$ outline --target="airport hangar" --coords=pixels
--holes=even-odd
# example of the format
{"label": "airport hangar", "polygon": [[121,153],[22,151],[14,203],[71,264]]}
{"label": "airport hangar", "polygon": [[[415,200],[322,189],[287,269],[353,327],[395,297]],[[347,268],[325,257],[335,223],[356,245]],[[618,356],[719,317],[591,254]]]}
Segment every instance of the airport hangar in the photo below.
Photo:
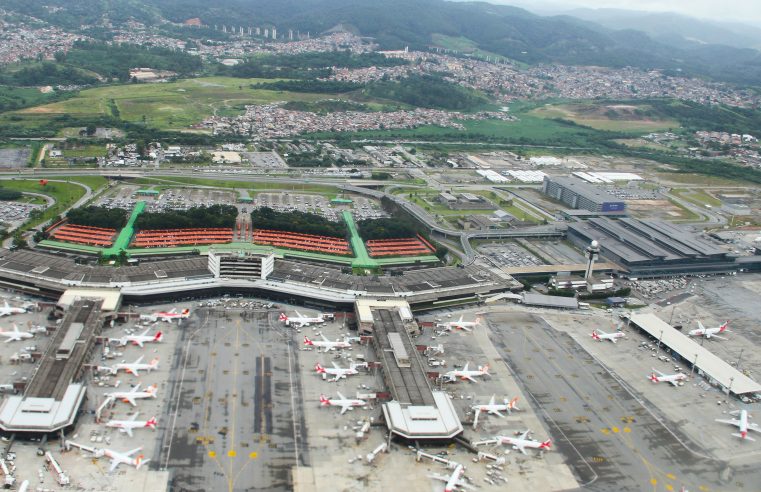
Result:
{"label": "airport hangar", "polygon": [[629,319],[629,326],[634,326],[660,342],[661,346],[666,348],[707,379],[710,383],[722,388],[726,392],[739,396],[761,393],[761,384],[756,382],[697,342],[679,331],[653,314],[648,312],[647,314],[633,314]]}
{"label": "airport hangar", "polygon": [[48,437],[64,433],[74,425],[86,396],[85,361],[92,353],[96,338],[105,322],[119,316],[122,300],[149,301],[178,296],[215,295],[222,292],[244,292],[287,300],[307,300],[338,308],[353,307],[366,323],[368,312],[375,334],[373,339],[393,401],[384,403],[383,412],[390,434],[409,440],[450,440],[462,433],[462,425],[447,395],[433,390],[409,334],[412,324],[411,305],[430,306],[443,302],[476,300],[476,296],[503,292],[521,285],[512,279],[478,267],[444,267],[404,272],[397,276],[355,277],[329,267],[274,259],[271,255],[238,255],[225,264],[210,256],[158,261],[116,268],[75,264],[75,259],[33,251],[0,251],[0,286],[44,297],[59,297],[56,311],[64,317],[41,361],[40,366],[21,394],[7,397],[0,406],[0,430],[7,435]]}

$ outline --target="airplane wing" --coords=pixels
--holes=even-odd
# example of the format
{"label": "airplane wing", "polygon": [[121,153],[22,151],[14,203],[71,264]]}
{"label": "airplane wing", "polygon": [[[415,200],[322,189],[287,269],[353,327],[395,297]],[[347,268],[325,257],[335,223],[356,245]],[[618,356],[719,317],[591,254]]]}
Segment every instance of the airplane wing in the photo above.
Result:
{"label": "airplane wing", "polygon": [[602,336],[607,335],[607,333],[603,331],[605,330],[599,329],[595,330],[597,331],[598,335]]}
{"label": "airplane wing", "polygon": [[717,335],[713,334],[715,335],[710,335],[710,338],[715,338],[723,340],[727,340],[727,338],[719,335]]}
{"label": "airplane wing", "polygon": [[529,432],[529,430],[525,430],[519,437],[519,439],[524,440],[526,440],[528,436]]}
{"label": "airplane wing", "polygon": [[140,356],[133,364],[137,364],[141,363],[142,359],[143,361],[144,356]]}
{"label": "airplane wing", "polygon": [[134,340],[134,341],[140,348],[144,348],[143,341],[139,339]]}
{"label": "airplane wing", "polygon": [[114,471],[119,465],[121,462],[120,460],[116,458],[112,458],[110,463],[109,472],[110,473]]}
{"label": "airplane wing", "polygon": [[500,416],[498,417],[503,418],[506,416],[497,410],[491,409],[489,411],[490,414]]}
{"label": "airplane wing", "polygon": [[610,340],[610,341],[615,344],[616,342],[617,344],[617,342],[616,338],[612,337],[608,339]]}
{"label": "airplane wing", "polygon": [[653,368],[652,367],[652,371],[658,375],[660,377],[664,377],[665,375],[665,374]]}
{"label": "airplane wing", "polygon": [[135,421],[137,417],[138,417],[140,412],[136,412],[128,419],[131,421]]}
{"label": "airplane wing", "polygon": [[513,444],[513,448],[516,449],[525,455],[527,454],[525,448],[522,444],[514,443]]}
{"label": "airplane wing", "polygon": [[667,381],[673,385],[673,386],[678,387],[679,385],[678,386],[678,382],[679,381],[671,379],[673,380],[671,380]]}
{"label": "airplane wing", "polygon": [[128,426],[121,429],[125,432],[126,432],[129,437],[133,437],[132,427]]}
{"label": "airplane wing", "polygon": [[18,338],[12,337],[8,337],[5,341],[5,343],[9,343],[9,342],[18,340]]}
{"label": "airplane wing", "polygon": [[339,365],[334,361],[332,361],[332,364],[335,369],[341,369]]}
{"label": "airplane wing", "polygon": [[752,423],[748,423],[747,426],[748,430],[752,430],[756,432],[761,432],[761,426],[757,425],[759,424]]}
{"label": "airplane wing", "polygon": [[463,322],[464,316],[465,315],[461,315],[461,316],[457,322],[459,324]]}
{"label": "airplane wing", "polygon": [[463,372],[467,371],[469,366],[469,361],[468,364],[467,362],[462,370]]}
{"label": "airplane wing", "polygon": [[339,392],[337,392],[338,397],[339,397],[338,399],[344,400],[346,399],[344,395],[343,395]]}
{"label": "airplane wing", "polygon": [[463,325],[459,325],[460,328],[467,332],[472,332],[472,329],[468,327]]}
{"label": "airplane wing", "polygon": [[[728,419],[730,420],[724,419],[715,419],[716,422],[718,422],[736,426],[740,426],[740,421],[736,419]],[[749,427],[750,430],[750,424],[748,427]]]}
{"label": "airplane wing", "polygon": [[746,434],[747,435],[743,438],[742,435],[742,434],[737,433],[733,433],[732,436],[738,437],[751,441],[756,441],[756,439],[755,439],[750,436]]}
{"label": "airplane wing", "polygon": [[137,406],[136,402],[133,396],[129,395],[125,395],[123,398],[129,402],[132,406]]}
{"label": "airplane wing", "polygon": [[495,396],[494,393],[491,397],[489,402],[488,405],[493,406],[495,403]]}
{"label": "airplane wing", "polygon": [[134,454],[142,450],[142,447],[138,447],[125,453],[124,452],[125,456],[130,457]]}
{"label": "airplane wing", "polygon": [[130,367],[129,370],[134,376],[139,377],[139,370],[136,368],[134,368]]}
{"label": "airplane wing", "polygon": [[698,320],[697,322],[698,326],[699,329],[704,331],[705,331],[705,327],[703,326],[702,322]]}
{"label": "airplane wing", "polygon": [[301,318],[305,317],[303,316],[302,316],[296,309],[295,311],[296,317]]}
{"label": "airplane wing", "polygon": [[470,376],[468,375],[463,375],[462,377],[463,379],[467,379],[471,381],[472,382],[477,383],[479,382]]}
{"label": "airplane wing", "polygon": [[342,407],[340,414],[341,415],[345,414],[346,411],[350,408],[351,408],[351,405],[347,404],[343,404]]}
{"label": "airplane wing", "polygon": [[479,415],[480,417],[481,410],[478,406],[475,410],[475,413],[473,425],[473,429],[476,429],[478,421]]}

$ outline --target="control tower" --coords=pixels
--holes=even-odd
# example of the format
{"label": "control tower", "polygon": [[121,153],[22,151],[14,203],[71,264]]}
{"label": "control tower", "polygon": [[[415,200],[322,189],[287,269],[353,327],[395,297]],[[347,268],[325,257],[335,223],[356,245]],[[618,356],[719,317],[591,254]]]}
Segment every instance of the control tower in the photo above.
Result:
{"label": "control tower", "polygon": [[595,261],[598,260],[600,249],[598,241],[593,240],[590,244],[585,250],[585,256],[587,259],[587,265],[584,276],[585,280],[590,281],[592,277],[593,273],[593,269]]}

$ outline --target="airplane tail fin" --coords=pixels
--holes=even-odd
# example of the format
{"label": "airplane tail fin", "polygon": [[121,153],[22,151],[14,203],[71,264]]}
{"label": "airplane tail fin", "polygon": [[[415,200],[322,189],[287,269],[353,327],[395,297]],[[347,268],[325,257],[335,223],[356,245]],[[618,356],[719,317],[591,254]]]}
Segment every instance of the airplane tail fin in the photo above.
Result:
{"label": "airplane tail fin", "polygon": [[155,416],[145,422],[147,423],[144,425],[154,430],[156,430],[155,429],[157,425],[157,420]]}
{"label": "airplane tail fin", "polygon": [[656,383],[659,382],[658,378],[655,373],[651,373],[650,377],[649,378],[651,381]]}
{"label": "airplane tail fin", "polygon": [[163,339],[163,333],[160,331],[155,335],[154,340],[154,341],[159,342],[161,342]]}
{"label": "airplane tail fin", "polygon": [[755,441],[755,439],[749,436],[746,430],[746,432],[737,433],[733,433],[732,436],[737,437],[742,439],[751,441]]}
{"label": "airplane tail fin", "polygon": [[288,318],[285,313],[280,313],[279,318],[277,318],[281,321],[287,321],[288,319]]}
{"label": "airplane tail fin", "polygon": [[490,375],[489,370],[489,364],[485,364],[484,366],[480,367],[479,366],[479,370],[482,374],[489,375]]}
{"label": "airplane tail fin", "polygon": [[152,359],[149,365],[154,368],[158,368],[159,362],[159,357]]}
{"label": "airplane tail fin", "polygon": [[726,331],[728,327],[730,320],[727,320],[725,323],[720,326],[720,330],[719,331],[720,333]]}
{"label": "airplane tail fin", "polygon": [[505,399],[506,404],[510,410],[520,410],[517,406],[518,397],[517,396],[510,400],[509,402]]}
{"label": "airplane tail fin", "polygon": [[320,403],[322,406],[326,406],[330,404],[330,402],[328,398],[323,394],[321,394],[320,397]]}
{"label": "airplane tail fin", "polygon": [[135,466],[136,470],[150,461],[150,459],[144,459],[144,455],[140,454],[142,455],[138,455],[135,459]]}
{"label": "airplane tail fin", "polygon": [[157,386],[158,385],[154,384],[145,390],[153,398],[157,398]]}
{"label": "airplane tail fin", "polygon": [[548,439],[540,444],[539,449],[551,449],[551,440]]}
{"label": "airplane tail fin", "polygon": [[188,317],[190,313],[190,310],[187,308],[182,310],[181,315],[185,317]]}
{"label": "airplane tail fin", "polygon": [[600,336],[598,334],[596,330],[593,330],[591,337],[596,340],[600,340]]}
{"label": "airplane tail fin", "polygon": [[306,335],[304,338],[304,344],[309,346],[313,345],[313,343]]}
{"label": "airplane tail fin", "polygon": [[320,365],[322,364],[317,363],[315,366],[315,368],[316,372],[322,374],[326,372],[324,368]]}

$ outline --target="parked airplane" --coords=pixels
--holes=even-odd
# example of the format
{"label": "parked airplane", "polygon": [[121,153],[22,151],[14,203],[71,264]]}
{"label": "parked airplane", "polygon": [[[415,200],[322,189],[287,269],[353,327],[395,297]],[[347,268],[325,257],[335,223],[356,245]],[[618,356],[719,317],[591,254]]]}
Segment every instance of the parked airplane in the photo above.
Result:
{"label": "parked airplane", "polygon": [[465,470],[462,464],[458,464],[450,475],[431,474],[427,477],[446,482],[444,492],[453,492],[465,489],[470,490],[476,490],[476,488],[465,481],[463,477]]}
{"label": "parked airplane", "polygon": [[157,385],[155,384],[149,387],[144,391],[139,390],[141,383],[138,383],[135,387],[128,391],[105,393],[104,396],[113,400],[120,400],[133,406],[137,406],[136,401],[138,399],[157,398]]}
{"label": "parked airplane", "polygon": [[173,309],[169,311],[162,311],[153,313],[149,315],[141,315],[140,319],[152,321],[159,321],[170,322],[176,320],[180,320],[189,318],[190,314],[190,309],[184,309],[178,313],[176,309]]}
{"label": "parked airplane", "polygon": [[488,412],[489,414],[496,415],[504,419],[505,415],[501,413],[501,411],[507,411],[509,415],[514,410],[519,410],[517,403],[518,397],[513,398],[512,400],[504,399],[502,404],[495,403],[495,395],[492,396],[488,404],[478,404],[471,407],[475,412],[473,427],[475,430],[481,412]]}
{"label": "parked airplane", "polygon": [[6,300],[3,307],[0,307],[0,316],[6,316],[16,314],[21,314],[26,312],[26,309],[17,307],[11,307]]}
{"label": "parked airplane", "polygon": [[462,316],[456,321],[450,321],[438,324],[439,327],[445,328],[450,331],[453,329],[460,329],[465,331],[470,332],[477,326],[481,323],[481,317],[476,317],[475,321],[469,322],[464,321],[464,315],[460,315]]}
{"label": "parked airplane", "polygon": [[304,338],[304,345],[316,347],[319,349],[320,347],[324,347],[326,352],[336,349],[348,348],[352,345],[347,341],[339,341],[333,342],[329,340],[323,335],[320,336],[324,339],[321,341],[314,341],[306,336]]}
{"label": "parked airplane", "polygon": [[157,358],[152,359],[150,363],[143,363],[141,362],[144,356],[140,356],[135,362],[129,363],[118,363],[112,366],[99,366],[97,370],[104,370],[109,371],[113,375],[117,374],[119,370],[123,370],[126,372],[135,376],[140,376],[139,371],[144,370],[150,372],[158,368],[159,363],[159,359]]}
{"label": "parked airplane", "polygon": [[329,399],[324,395],[320,395],[320,402],[321,406],[338,406],[342,408],[340,414],[342,415],[351,408],[360,406],[364,406],[368,403],[366,401],[358,399],[347,399],[339,392],[337,392],[339,399]]}
{"label": "parked airplane", "polygon": [[75,447],[91,453],[96,458],[100,458],[104,456],[110,459],[109,473],[113,472],[120,464],[127,464],[133,466],[137,469],[149,462],[149,459],[145,459],[142,454],[132,458],[133,455],[142,450],[142,446],[123,453],[107,449],[96,448],[67,440],[64,445],[68,449]]}
{"label": "parked airplane", "polygon": [[724,333],[727,329],[729,322],[729,320],[723,324],[718,327],[712,328],[705,328],[700,321],[697,322],[699,328],[689,331],[688,334],[690,336],[702,336],[707,339],[714,338],[725,339],[727,338],[717,335],[719,333]]}
{"label": "parked airplane", "polygon": [[467,362],[463,369],[460,370],[456,369],[445,373],[443,377],[447,378],[447,382],[455,382],[459,378],[463,380],[469,380],[473,382],[478,382],[472,377],[485,375],[489,375],[489,365],[479,366],[477,370],[468,370],[469,364]]}
{"label": "parked airplane", "polygon": [[163,334],[160,330],[153,336],[147,335],[149,328],[139,335],[126,335],[120,338],[109,338],[109,343],[116,343],[120,346],[126,346],[129,342],[139,346],[142,348],[144,343],[151,342],[161,342],[163,338]]}
{"label": "parked airplane", "polygon": [[750,417],[751,417],[746,410],[742,409],[742,410],[730,412],[731,415],[739,415],[739,419],[732,419],[728,420],[722,419],[717,419],[715,421],[737,426],[741,432],[732,434],[733,436],[752,441],[756,440],[748,435],[748,431],[751,430],[761,433],[761,427],[757,424],[748,422]]}
{"label": "parked airplane", "polygon": [[307,317],[303,316],[297,311],[295,311],[296,315],[295,317],[289,317],[284,313],[280,313],[279,320],[284,322],[286,326],[294,326],[299,328],[302,327],[309,326],[312,324],[321,324],[326,322],[322,314],[320,314],[316,317]]}
{"label": "parked airplane", "polygon": [[7,338],[6,343],[13,341],[20,341],[26,339],[33,338],[33,333],[19,331],[17,326],[14,322],[13,327],[13,331],[4,331],[0,328],[0,336],[3,336]]}
{"label": "parked airplane", "polygon": [[133,437],[133,429],[144,428],[149,428],[155,431],[157,424],[157,420],[155,416],[146,421],[137,421],[136,419],[140,412],[135,412],[129,420],[110,420],[105,425],[106,427],[117,428],[120,432],[127,433],[129,437]]}
{"label": "parked airplane", "polygon": [[358,372],[355,365],[353,364],[348,368],[342,368],[334,362],[332,363],[333,367],[331,368],[324,368],[321,364],[317,363],[315,369],[318,374],[326,374],[334,376],[331,381],[336,382],[340,379],[345,378],[350,375],[354,375],[358,374]]}
{"label": "parked airplane", "polygon": [[678,373],[671,375],[667,375],[653,368],[653,372],[650,376],[649,379],[655,383],[664,382],[668,382],[677,387],[679,381],[683,381],[688,379],[687,375],[682,373]]}
{"label": "parked airplane", "polygon": [[549,450],[551,447],[551,442],[549,439],[542,442],[534,440],[528,438],[529,430],[522,432],[519,437],[502,436],[500,435],[496,436],[492,439],[474,443],[475,445],[494,444],[511,445],[514,449],[518,450],[523,454],[527,454],[524,448],[530,448],[544,450],[544,449]]}
{"label": "parked airplane", "polygon": [[620,330],[621,324],[619,324],[616,331],[612,333],[607,333],[600,329],[592,331],[591,336],[594,340],[598,341],[609,340],[614,343],[616,343],[617,339],[625,337],[625,334]]}

